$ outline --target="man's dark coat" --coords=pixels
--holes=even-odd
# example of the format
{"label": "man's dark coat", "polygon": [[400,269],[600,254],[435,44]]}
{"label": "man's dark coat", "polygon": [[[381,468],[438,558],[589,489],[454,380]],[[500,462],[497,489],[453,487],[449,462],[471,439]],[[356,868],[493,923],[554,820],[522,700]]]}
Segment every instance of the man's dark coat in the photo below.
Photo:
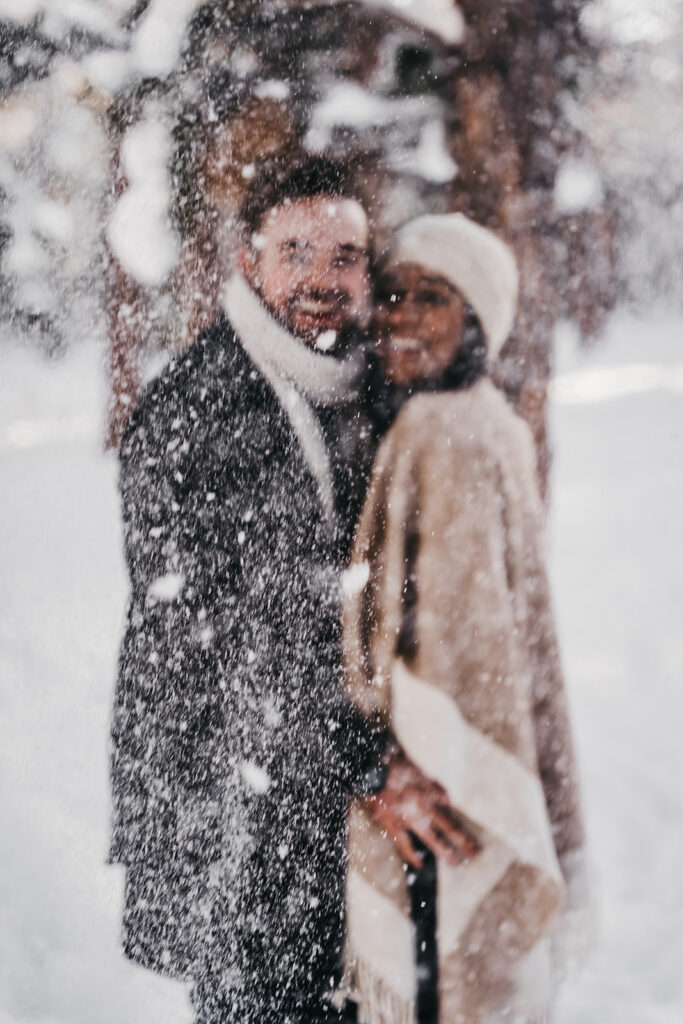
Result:
{"label": "man's dark coat", "polygon": [[329,986],[339,960],[343,928],[346,798],[378,756],[380,737],[353,717],[340,692],[339,568],[316,483],[289,420],[268,383],[248,357],[225,318],[149,386],[122,441],[120,476],[126,552],[132,591],[121,655],[112,730],[112,777],[114,808],[111,860],[126,865],[125,947],[130,957],[154,969],[196,979],[208,1018],[269,1021],[314,1003]]}

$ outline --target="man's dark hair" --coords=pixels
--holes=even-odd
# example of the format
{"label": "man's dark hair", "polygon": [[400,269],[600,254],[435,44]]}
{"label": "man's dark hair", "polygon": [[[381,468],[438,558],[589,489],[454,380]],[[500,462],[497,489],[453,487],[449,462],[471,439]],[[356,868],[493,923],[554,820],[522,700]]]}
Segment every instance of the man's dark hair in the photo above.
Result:
{"label": "man's dark hair", "polygon": [[293,167],[280,168],[276,165],[264,166],[257,177],[252,181],[246,194],[240,212],[241,226],[247,238],[258,232],[268,211],[284,203],[319,197],[350,198],[364,204],[363,197],[347,165],[325,157],[313,157]]}

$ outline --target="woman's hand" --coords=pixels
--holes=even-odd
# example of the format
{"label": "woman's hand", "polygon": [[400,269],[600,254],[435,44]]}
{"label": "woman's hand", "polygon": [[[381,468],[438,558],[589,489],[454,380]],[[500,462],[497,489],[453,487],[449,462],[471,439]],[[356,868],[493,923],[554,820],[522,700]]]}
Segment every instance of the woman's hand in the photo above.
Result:
{"label": "woman's hand", "polygon": [[478,853],[481,847],[461,822],[455,809],[451,807],[444,787],[425,776],[402,752],[397,752],[390,762],[384,788],[378,793],[364,798],[364,804],[374,818],[393,840],[404,860],[415,869],[422,867],[422,854],[414,847],[415,836],[436,856],[456,865]]}

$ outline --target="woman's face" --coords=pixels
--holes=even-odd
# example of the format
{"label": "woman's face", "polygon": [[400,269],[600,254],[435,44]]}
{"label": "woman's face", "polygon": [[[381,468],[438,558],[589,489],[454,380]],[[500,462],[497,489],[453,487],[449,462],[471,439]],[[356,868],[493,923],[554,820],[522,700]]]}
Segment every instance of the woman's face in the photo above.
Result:
{"label": "woman's face", "polygon": [[461,343],[464,315],[464,302],[454,287],[444,278],[418,264],[406,263],[392,268],[383,274],[379,282],[378,299],[374,317],[374,333],[377,350],[387,378],[394,384],[403,385],[440,376],[452,364]]}

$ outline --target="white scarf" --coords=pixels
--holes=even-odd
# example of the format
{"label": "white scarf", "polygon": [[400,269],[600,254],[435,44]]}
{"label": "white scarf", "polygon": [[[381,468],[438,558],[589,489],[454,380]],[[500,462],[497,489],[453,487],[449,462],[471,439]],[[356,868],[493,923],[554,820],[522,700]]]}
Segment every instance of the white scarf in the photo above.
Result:
{"label": "white scarf", "polygon": [[311,405],[338,406],[358,401],[366,363],[361,350],[355,350],[342,360],[317,352],[277,322],[242,276],[236,273],[229,280],[222,294],[222,306],[243,347],[271,386],[284,409],[298,437],[318,485],[326,517],[331,522],[334,516],[333,484],[329,457],[319,423]]}

